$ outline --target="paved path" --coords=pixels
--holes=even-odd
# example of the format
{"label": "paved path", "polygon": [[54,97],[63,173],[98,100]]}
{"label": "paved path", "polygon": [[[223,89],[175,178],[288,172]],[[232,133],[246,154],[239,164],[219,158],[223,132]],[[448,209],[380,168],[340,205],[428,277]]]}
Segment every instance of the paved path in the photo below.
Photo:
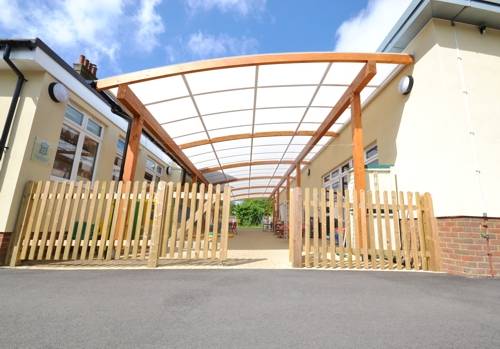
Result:
{"label": "paved path", "polygon": [[472,280],[438,274],[399,272],[326,271],[304,270],[52,270],[0,269],[0,347],[6,348],[318,348],[500,348],[500,280]]}
{"label": "paved path", "polygon": [[245,263],[239,263],[238,268],[290,268],[288,246],[288,240],[278,238],[271,232],[256,228],[239,228],[239,233],[229,240],[228,258],[236,260],[249,260]]}

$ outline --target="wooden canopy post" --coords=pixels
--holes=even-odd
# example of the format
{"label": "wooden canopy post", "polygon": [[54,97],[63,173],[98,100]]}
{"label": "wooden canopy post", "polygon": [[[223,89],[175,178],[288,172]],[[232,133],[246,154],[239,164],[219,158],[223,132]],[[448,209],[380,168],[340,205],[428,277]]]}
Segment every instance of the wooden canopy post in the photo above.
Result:
{"label": "wooden canopy post", "polygon": [[125,160],[124,165],[123,175],[121,180],[126,181],[132,181],[134,180],[139,152],[140,141],[144,124],[143,119],[140,115],[134,117],[132,121],[129,139],[125,154],[124,155]]}
{"label": "wooden canopy post", "polygon": [[[354,178],[354,186],[355,194],[360,202],[362,200],[360,194],[365,195],[366,185],[366,176],[364,164],[363,129],[362,130],[360,93],[353,93],[351,100],[351,116],[352,138],[352,154]],[[357,221],[355,234],[356,238],[356,243],[360,249],[366,247],[363,242],[361,229],[362,225],[362,220],[366,218],[366,212],[364,212],[358,207]]]}
{"label": "wooden canopy post", "polygon": [[296,187],[291,190],[290,196],[289,219],[289,227],[290,231],[289,240],[289,246],[290,260],[294,268],[298,268],[302,267],[302,224],[303,226],[302,217],[302,196],[300,187]]}
{"label": "wooden canopy post", "polygon": [[352,153],[354,177],[354,187],[357,192],[361,190],[366,190],[366,177],[364,153],[363,138],[363,132],[361,116],[361,108],[360,93],[353,93],[351,100],[351,114],[352,136]]}
{"label": "wooden canopy post", "polygon": [[296,187],[301,187],[301,161],[298,161],[296,167]]}

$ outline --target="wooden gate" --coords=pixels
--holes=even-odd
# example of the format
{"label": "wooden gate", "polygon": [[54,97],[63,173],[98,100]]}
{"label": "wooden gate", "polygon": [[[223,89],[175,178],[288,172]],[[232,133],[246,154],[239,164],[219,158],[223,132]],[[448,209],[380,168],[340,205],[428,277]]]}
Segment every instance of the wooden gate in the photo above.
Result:
{"label": "wooden gate", "polygon": [[158,182],[158,184],[145,182],[67,182],[47,181],[43,182],[29,182],[26,187],[15,230],[9,260],[11,267],[26,261],[86,261],[147,260],[150,267],[156,267],[159,259],[211,259],[224,260],[227,254],[229,210],[231,193],[227,186],[222,193],[220,186],[205,185]]}
{"label": "wooden gate", "polygon": [[436,245],[436,222],[433,213],[431,194],[408,193],[359,191],[351,194],[316,188],[305,188],[302,194],[300,188],[293,188],[290,197],[290,251],[292,264],[296,267],[351,268],[399,270],[439,270],[439,250]]}

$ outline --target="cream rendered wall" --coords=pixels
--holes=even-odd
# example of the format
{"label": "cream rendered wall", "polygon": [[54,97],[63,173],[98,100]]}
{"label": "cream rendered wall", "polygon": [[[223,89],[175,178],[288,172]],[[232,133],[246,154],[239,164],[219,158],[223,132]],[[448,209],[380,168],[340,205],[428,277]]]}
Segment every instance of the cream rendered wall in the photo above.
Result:
{"label": "cream rendered wall", "polygon": [[[399,190],[430,192],[434,198],[435,209],[438,216],[472,215],[479,216],[486,212],[491,216],[500,216],[500,163],[499,159],[500,141],[500,32],[488,29],[482,36],[476,27],[463,24],[450,25],[449,21],[432,19],[405,49],[415,57],[415,64],[405,69],[370,103],[363,108],[364,147],[377,142],[380,163],[395,164],[391,172],[397,175]],[[337,138],[302,171],[302,187],[322,187],[321,176],[351,157],[351,128],[348,124]],[[408,96],[403,96],[396,90],[400,77],[410,73],[415,79],[413,90]],[[285,200],[283,192],[279,201]],[[312,173],[308,177],[307,168]]]}
{"label": "cream rendered wall", "polygon": [[[25,154],[27,147],[32,143],[32,139],[29,137],[40,96],[41,88],[44,82],[44,72],[26,71],[24,73],[28,82],[24,84],[19,102],[17,107],[14,121],[12,125],[7,146],[9,150],[4,155],[1,163],[0,178],[0,232],[7,232],[12,231],[15,215],[22,193],[22,187],[24,176],[28,175],[21,172],[26,159],[29,155]],[[12,72],[3,70],[0,73],[0,123],[3,127],[16,82],[16,77]],[[15,209],[11,209],[12,204]]]}

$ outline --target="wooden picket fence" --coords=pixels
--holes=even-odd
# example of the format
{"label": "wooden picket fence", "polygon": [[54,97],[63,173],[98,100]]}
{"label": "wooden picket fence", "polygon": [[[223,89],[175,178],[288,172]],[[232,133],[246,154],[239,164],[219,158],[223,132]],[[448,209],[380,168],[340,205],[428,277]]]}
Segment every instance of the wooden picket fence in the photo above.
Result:
{"label": "wooden picket fence", "polygon": [[27,183],[16,226],[9,265],[13,266],[25,261],[82,261],[147,260],[149,266],[156,267],[159,259],[210,259],[225,260],[227,253],[228,225],[231,193],[228,186],[222,192],[220,186],[205,185],[158,182],[158,184],[146,182],[75,182],[41,181]]}
{"label": "wooden picket fence", "polygon": [[430,194],[408,193],[362,191],[344,194],[332,190],[304,188],[303,194],[299,188],[291,192],[290,213],[290,238],[291,260],[295,266],[333,268],[351,268],[399,270],[439,270],[439,250],[436,245],[436,223]]}

